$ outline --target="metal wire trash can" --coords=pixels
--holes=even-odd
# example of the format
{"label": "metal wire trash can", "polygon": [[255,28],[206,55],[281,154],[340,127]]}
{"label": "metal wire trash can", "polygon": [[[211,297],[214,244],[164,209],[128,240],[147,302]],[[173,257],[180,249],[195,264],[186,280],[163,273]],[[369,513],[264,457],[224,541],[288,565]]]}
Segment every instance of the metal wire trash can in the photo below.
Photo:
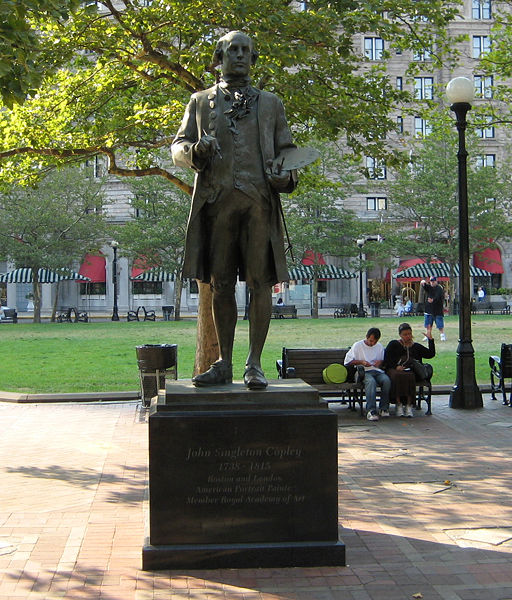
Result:
{"label": "metal wire trash can", "polygon": [[143,407],[149,407],[151,403],[151,399],[157,395],[159,389],[165,389],[165,378],[170,376],[176,380],[178,368],[177,363],[177,344],[148,344],[146,345],[136,346],[136,352],[139,371],[141,389],[142,403]]}
{"label": "metal wire trash can", "polygon": [[163,319],[166,321],[170,321],[172,318],[174,314],[174,305],[163,305],[162,308],[163,315]]}

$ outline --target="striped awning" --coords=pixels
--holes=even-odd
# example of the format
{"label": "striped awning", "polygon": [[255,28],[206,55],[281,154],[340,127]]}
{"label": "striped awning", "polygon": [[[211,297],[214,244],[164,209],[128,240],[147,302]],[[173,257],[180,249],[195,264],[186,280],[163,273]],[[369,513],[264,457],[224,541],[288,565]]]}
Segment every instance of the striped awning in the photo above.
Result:
{"label": "striped awning", "polygon": [[175,274],[167,272],[162,269],[154,268],[143,272],[131,278],[134,281],[160,282],[171,282],[175,280]]}
{"label": "striped awning", "polygon": [[[53,271],[45,268],[40,268],[38,271],[38,279],[40,283],[54,283],[59,281],[70,280],[89,281],[88,277],[83,276],[76,272],[68,270]],[[18,268],[0,275],[0,282],[11,283],[33,283],[33,274],[31,268]]]}
{"label": "striped awning", "polygon": [[[421,264],[414,265],[402,270],[396,274],[396,279],[407,278],[427,278],[433,276],[441,278],[445,278],[450,277],[450,266],[446,263],[423,263]],[[469,269],[471,277],[480,276],[490,276],[491,273],[483,269],[470,265]],[[458,276],[459,272],[459,265],[454,265],[452,276]]]}
{"label": "striped awning", "polygon": [[[321,279],[348,279],[356,277],[357,274],[336,266],[330,265],[317,265],[316,270],[317,277]],[[301,267],[293,268],[288,270],[289,279],[293,280],[310,279],[314,277],[315,269],[310,266],[302,265]]]}

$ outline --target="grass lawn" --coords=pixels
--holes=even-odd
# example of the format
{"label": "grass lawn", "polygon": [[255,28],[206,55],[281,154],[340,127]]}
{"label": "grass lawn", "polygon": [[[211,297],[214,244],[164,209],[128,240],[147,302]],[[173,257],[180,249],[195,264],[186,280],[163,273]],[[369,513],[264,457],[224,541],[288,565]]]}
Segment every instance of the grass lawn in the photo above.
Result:
{"label": "grass lawn", "polygon": [[[196,327],[195,321],[184,320],[180,322],[169,321],[149,322],[53,323],[34,324],[26,323],[0,325],[3,352],[0,367],[0,390],[23,393],[80,392],[136,390],[139,386],[135,345],[165,343],[178,344],[179,378],[191,378],[194,360]],[[276,378],[275,360],[280,358],[282,347],[345,347],[364,337],[367,329],[373,325],[381,328],[383,345],[397,336],[398,318],[335,319],[331,318],[314,319],[301,318],[295,319],[272,320],[268,339],[264,351],[263,366],[268,378]],[[472,317],[472,330],[478,383],[489,382],[488,356],[492,354],[499,354],[501,342],[512,343],[512,317],[498,315],[477,315]],[[446,319],[447,342],[440,343],[438,331],[434,328],[437,356],[430,361],[434,367],[433,384],[452,384],[455,380],[455,365],[458,336],[458,317],[452,316]],[[240,320],[237,326],[234,362],[234,378],[241,379],[247,351],[248,337],[248,322]],[[421,342],[423,329],[423,317],[411,317],[410,321],[417,341]]]}

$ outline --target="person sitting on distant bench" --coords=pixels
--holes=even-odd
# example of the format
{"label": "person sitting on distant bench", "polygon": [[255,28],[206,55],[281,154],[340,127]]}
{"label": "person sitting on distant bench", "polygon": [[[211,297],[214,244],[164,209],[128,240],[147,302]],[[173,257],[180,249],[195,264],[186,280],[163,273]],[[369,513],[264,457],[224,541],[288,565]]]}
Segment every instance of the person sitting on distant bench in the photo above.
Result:
{"label": "person sitting on distant bench", "polygon": [[404,307],[402,299],[400,296],[398,296],[395,303],[394,310],[396,313],[398,317],[399,317],[403,316],[404,312]]}

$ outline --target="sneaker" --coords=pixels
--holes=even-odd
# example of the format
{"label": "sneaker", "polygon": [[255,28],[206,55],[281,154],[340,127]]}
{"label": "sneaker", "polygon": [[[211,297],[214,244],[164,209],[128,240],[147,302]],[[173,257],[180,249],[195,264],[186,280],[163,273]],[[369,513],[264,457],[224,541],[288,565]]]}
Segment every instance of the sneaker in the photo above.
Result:
{"label": "sneaker", "polygon": [[411,418],[414,416],[413,409],[411,405],[407,405],[405,408],[405,417]]}
{"label": "sneaker", "polygon": [[367,420],[372,421],[378,421],[379,419],[379,417],[376,411],[374,410],[367,412]]}
{"label": "sneaker", "polygon": [[380,417],[383,418],[388,418],[390,415],[389,411],[381,409],[379,412]]}
{"label": "sneaker", "polygon": [[398,417],[402,417],[404,416],[404,412],[403,405],[401,404],[397,404],[396,411],[396,416]]}
{"label": "sneaker", "polygon": [[425,336],[423,336],[422,340],[423,342],[428,341],[428,338]]}
{"label": "sneaker", "polygon": [[446,341],[446,335],[443,333],[441,333],[440,336],[440,340],[442,341]]}

